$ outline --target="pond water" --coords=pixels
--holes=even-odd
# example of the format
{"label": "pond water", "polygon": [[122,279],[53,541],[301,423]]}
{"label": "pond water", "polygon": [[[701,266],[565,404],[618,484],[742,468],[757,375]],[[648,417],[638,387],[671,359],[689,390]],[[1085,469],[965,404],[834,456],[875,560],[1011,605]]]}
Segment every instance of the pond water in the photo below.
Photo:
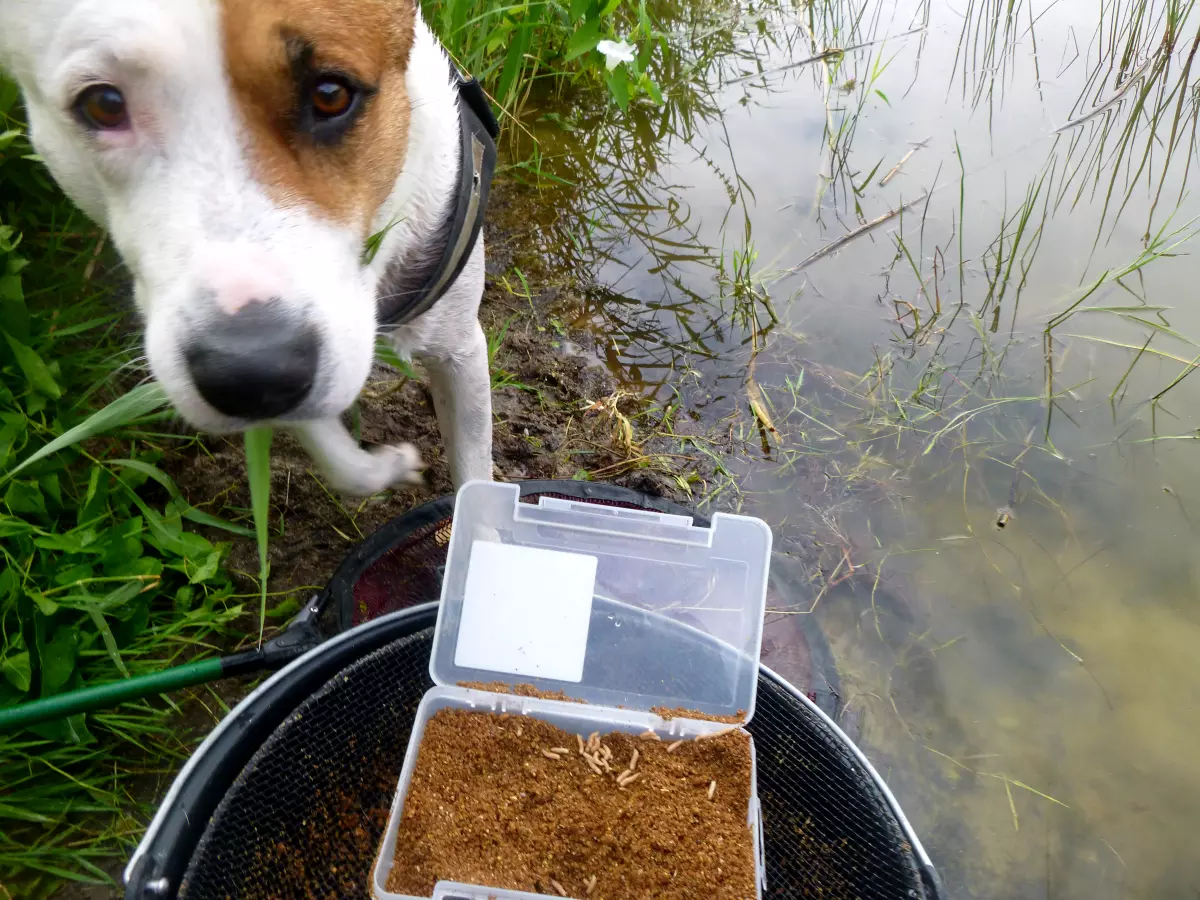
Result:
{"label": "pond water", "polygon": [[810,588],[768,620],[813,615],[834,647],[848,723],[896,793],[955,897],[1199,897],[1200,747],[1200,445],[1200,378],[1188,378],[1200,354],[1200,268],[1191,239],[1200,202],[1185,190],[1193,160],[1199,73],[1191,71],[1200,25],[1190,3],[1098,0],[812,0],[794,5],[691,5],[658,10],[671,43],[663,63],[666,106],[636,108],[628,119],[560,97],[531,116],[544,170],[568,182],[544,189],[545,253],[600,286],[562,314],[595,327],[613,373],[659,409],[678,403],[699,415],[698,437],[677,449],[720,458],[718,477],[693,486],[700,504],[764,516]]}

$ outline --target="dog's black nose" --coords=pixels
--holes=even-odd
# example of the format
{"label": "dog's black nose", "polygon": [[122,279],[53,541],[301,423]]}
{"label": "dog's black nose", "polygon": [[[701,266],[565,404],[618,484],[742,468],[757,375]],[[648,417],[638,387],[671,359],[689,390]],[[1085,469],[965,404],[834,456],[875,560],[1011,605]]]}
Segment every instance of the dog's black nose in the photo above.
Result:
{"label": "dog's black nose", "polygon": [[278,302],[250,302],[235,314],[215,316],[206,322],[197,336],[186,348],[185,356],[189,371],[199,392],[215,409],[229,416],[253,420],[275,418],[292,410],[310,393],[316,374],[319,355],[319,343],[314,329],[280,311]]}

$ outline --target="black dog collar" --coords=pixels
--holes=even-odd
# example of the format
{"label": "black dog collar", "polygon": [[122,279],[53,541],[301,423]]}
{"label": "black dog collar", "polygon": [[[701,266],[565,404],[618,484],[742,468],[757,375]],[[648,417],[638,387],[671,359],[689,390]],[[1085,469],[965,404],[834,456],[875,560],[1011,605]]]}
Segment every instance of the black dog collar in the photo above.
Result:
{"label": "black dog collar", "polygon": [[406,324],[430,309],[459,275],[469,258],[481,231],[497,157],[495,141],[499,134],[499,127],[481,87],[475,79],[464,77],[452,63],[451,72],[457,86],[461,139],[458,188],[440,259],[421,285],[412,290],[386,292],[378,301],[378,322],[380,326],[393,326]]}

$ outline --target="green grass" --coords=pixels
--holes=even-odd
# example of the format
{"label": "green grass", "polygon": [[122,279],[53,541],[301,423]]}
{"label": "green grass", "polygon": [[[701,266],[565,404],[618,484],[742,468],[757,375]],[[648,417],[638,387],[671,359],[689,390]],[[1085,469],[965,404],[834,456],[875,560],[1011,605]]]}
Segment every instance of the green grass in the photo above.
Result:
{"label": "green grass", "polygon": [[[153,430],[164,415],[161,391],[147,383],[126,394],[131,341],[108,273],[102,235],[61,198],[25,140],[11,84],[0,81],[0,251],[0,706],[147,672],[214,650],[241,611],[223,563],[229,545],[194,533],[195,523],[246,532],[188,504],[159,462],[170,449]],[[62,879],[107,880],[97,863],[126,847],[136,834],[125,811],[134,808],[131,784],[138,773],[159,771],[187,749],[169,726],[170,704],[143,702],[106,713],[49,723],[0,737],[0,895],[38,897]],[[98,416],[92,409],[115,400]]]}
{"label": "green grass", "polygon": [[259,575],[260,597],[258,643],[262,644],[267,615],[267,601],[269,570],[269,559],[270,461],[270,450],[273,434],[271,428],[255,428],[247,431],[244,436],[247,472],[251,500],[259,562]]}
{"label": "green grass", "polygon": [[[666,41],[655,25],[645,0],[634,3],[629,0],[524,0],[514,3],[497,3],[490,0],[426,0],[422,4],[424,17],[458,63],[482,82],[496,105],[511,117],[518,117],[533,93],[544,94],[566,90],[602,86],[623,110],[641,95],[661,103],[661,92],[654,74],[656,50]],[[637,50],[634,59],[609,70],[597,47],[605,41],[625,40]]]}

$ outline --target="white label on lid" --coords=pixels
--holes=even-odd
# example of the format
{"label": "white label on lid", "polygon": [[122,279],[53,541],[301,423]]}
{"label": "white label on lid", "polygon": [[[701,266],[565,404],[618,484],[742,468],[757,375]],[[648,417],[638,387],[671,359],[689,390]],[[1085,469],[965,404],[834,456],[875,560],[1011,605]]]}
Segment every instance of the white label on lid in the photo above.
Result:
{"label": "white label on lid", "polygon": [[455,666],[576,683],[582,680],[598,560],[592,556],[476,540],[472,545],[455,653]]}

